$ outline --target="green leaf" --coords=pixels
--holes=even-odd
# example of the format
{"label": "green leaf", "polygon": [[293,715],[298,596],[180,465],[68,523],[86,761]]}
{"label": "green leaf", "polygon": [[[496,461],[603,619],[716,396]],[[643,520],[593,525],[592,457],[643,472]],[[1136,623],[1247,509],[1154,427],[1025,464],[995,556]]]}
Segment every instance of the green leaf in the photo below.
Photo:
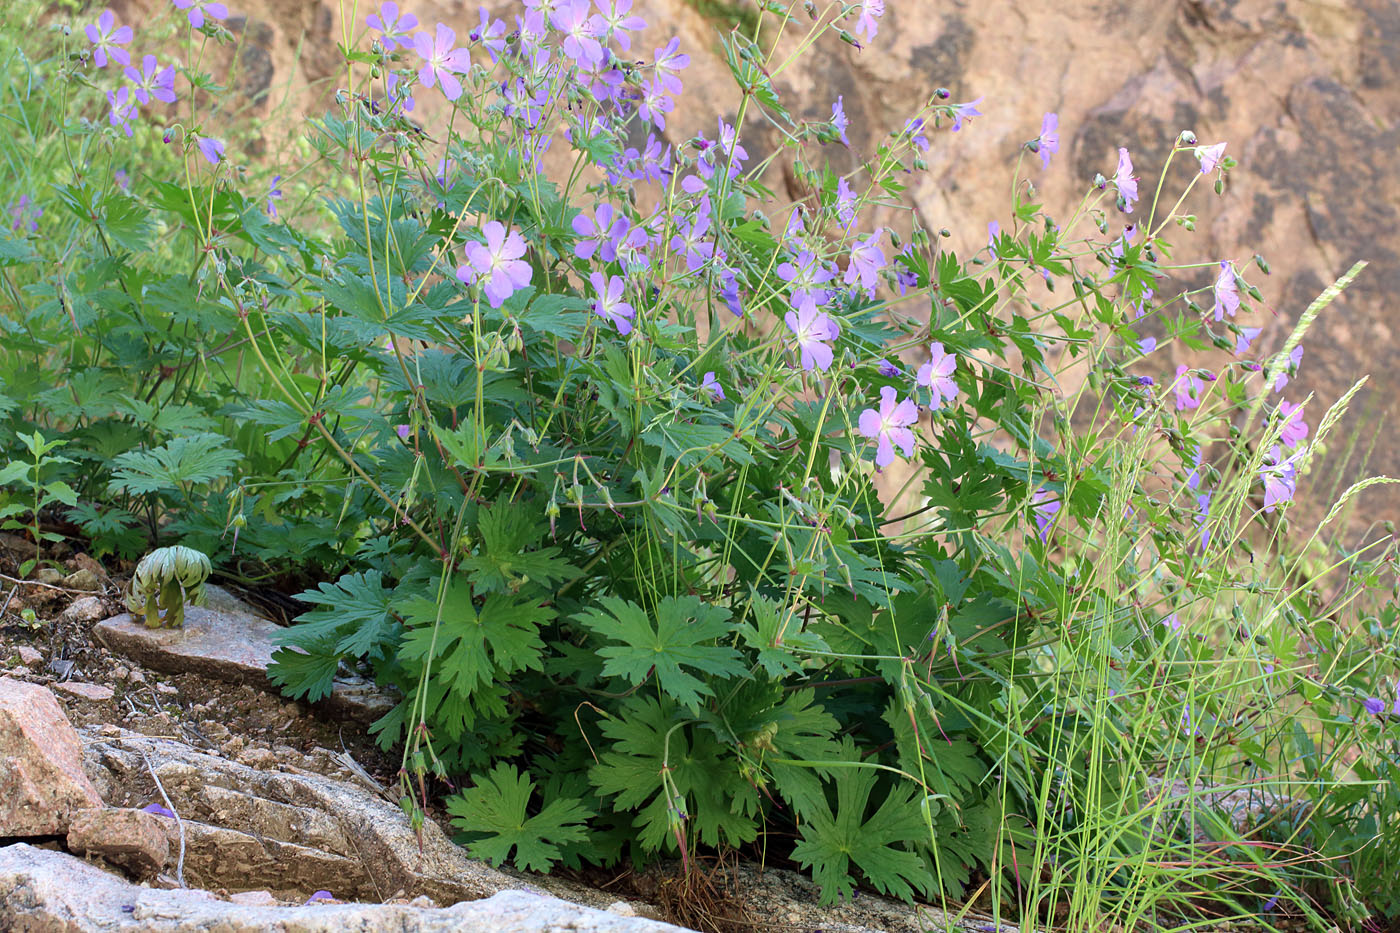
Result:
{"label": "green leaf", "polygon": [[382,657],[397,640],[398,625],[391,610],[392,590],[384,586],[382,574],[377,570],[363,573],[347,574],[334,583],[322,582],[317,589],[298,594],[299,600],[321,607],[299,615],[294,626],[273,635],[275,643],[311,650],[314,646],[334,640],[334,653],[340,656]]}
{"label": "green leaf", "polygon": [[586,820],[594,814],[577,799],[558,797],[551,800],[534,816],[527,815],[535,785],[528,772],[521,775],[513,765],[501,763],[472,788],[447,800],[447,810],[453,817],[452,824],[465,832],[482,835],[467,843],[469,854],[498,866],[511,858],[511,851],[515,851],[513,862],[521,870],[547,872],[561,857],[560,846],[586,841]]}
{"label": "green leaf", "polygon": [[55,480],[43,484],[43,490],[46,504],[51,501],[57,501],[68,506],[76,506],[78,501],[76,492],[65,482]]}
{"label": "green leaf", "polygon": [[34,468],[32,463],[17,460],[13,460],[0,469],[0,485],[7,485],[22,481],[28,484],[30,480],[30,475]]}
{"label": "green leaf", "polygon": [[436,600],[419,596],[406,602],[403,611],[410,628],[399,650],[399,659],[426,663],[435,657],[435,678],[467,696],[503,676],[525,669],[542,670],[541,652],[545,645],[538,635],[539,626],[555,618],[554,610],[509,594],[494,592],[488,595],[479,610],[474,604],[471,585],[458,577],[448,588],[440,610]]}
{"label": "green leaf", "polygon": [[773,680],[781,680],[785,675],[801,673],[802,668],[802,651],[829,651],[828,646],[818,633],[803,631],[800,617],[785,613],[776,602],[756,595],[751,601],[749,620],[738,626],[737,631],[748,647],[756,651],[758,663]]}
{"label": "green leaf", "polygon": [[[672,700],[634,697],[625,702],[619,715],[602,721],[601,730],[613,743],[588,774],[601,795],[615,796],[614,809],[621,813],[636,811],[632,822],[639,845],[650,851],[674,847],[673,825],[679,821],[690,838],[705,846],[737,846],[754,840],[758,834],[759,793],[741,771],[732,750],[706,730],[687,727],[689,716],[683,715]],[[663,784],[663,772],[672,780],[677,797],[668,797]]]}
{"label": "green leaf", "polygon": [[568,562],[559,558],[560,548],[547,547],[527,552],[526,547],[537,545],[545,534],[545,524],[529,510],[516,503],[502,501],[479,511],[476,530],[482,545],[477,553],[463,559],[461,565],[471,581],[480,589],[493,592],[516,591],[526,584],[532,582],[548,587],[576,576],[577,572]]}
{"label": "green leaf", "polygon": [[853,864],[880,892],[911,901],[916,891],[926,894],[932,891],[932,880],[918,855],[908,847],[927,839],[928,832],[915,803],[916,790],[911,782],[902,782],[891,789],[876,812],[866,819],[871,794],[880,778],[875,769],[860,765],[860,753],[848,737],[843,743],[843,758],[852,764],[837,770],[835,780],[837,803],[834,811],[825,803],[809,813],[791,857],[812,870],[814,880],[821,886],[821,904],[830,905],[854,893],[854,881],[850,871]]}
{"label": "green leaf", "polygon": [[162,446],[149,451],[131,451],[115,458],[112,489],[137,495],[178,489],[182,484],[203,484],[228,477],[241,455],[227,447],[225,438],[210,433],[177,438]]}
{"label": "green leaf", "polygon": [[338,654],[330,650],[328,644],[322,644],[319,650],[307,650],[300,648],[283,648],[275,651],[268,669],[269,679],[281,688],[284,695],[294,698],[304,698],[311,702],[316,702],[331,693],[334,678],[341,660]]}
{"label": "green leaf", "polygon": [[697,709],[702,696],[713,696],[712,688],[685,668],[719,679],[746,675],[740,654],[732,648],[706,644],[730,634],[728,609],[704,604],[698,597],[665,597],[657,608],[655,628],[644,608],[616,597],[602,597],[603,609],[590,609],[575,618],[609,643],[597,651],[605,659],[604,675],[623,677],[636,686],[646,681],[654,669],[661,690],[693,710]]}

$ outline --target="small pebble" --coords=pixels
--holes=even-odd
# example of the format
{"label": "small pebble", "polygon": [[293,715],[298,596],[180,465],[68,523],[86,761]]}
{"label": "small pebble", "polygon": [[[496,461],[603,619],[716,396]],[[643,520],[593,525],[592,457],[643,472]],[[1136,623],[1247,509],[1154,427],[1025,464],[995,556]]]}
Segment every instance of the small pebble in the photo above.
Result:
{"label": "small pebble", "polygon": [[279,902],[270,892],[262,890],[235,893],[229,896],[230,902],[245,906],[276,906]]}

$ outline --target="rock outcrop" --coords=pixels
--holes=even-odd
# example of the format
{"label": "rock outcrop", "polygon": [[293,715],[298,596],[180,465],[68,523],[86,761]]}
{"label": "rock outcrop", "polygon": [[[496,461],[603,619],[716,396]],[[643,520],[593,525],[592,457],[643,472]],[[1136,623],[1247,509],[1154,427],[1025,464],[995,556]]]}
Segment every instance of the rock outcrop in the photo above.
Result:
{"label": "rock outcrop", "polygon": [[573,904],[546,895],[514,890],[440,909],[405,905],[317,903],[293,907],[233,903],[201,890],[162,890],[134,885],[71,856],[18,843],[0,850],[0,914],[12,929],[33,933],[113,933],[119,931],[150,933],[268,933],[275,930],[302,933],[338,933],[348,930],[370,933],[534,933],[545,930],[570,930],[579,933],[673,933],[681,929],[661,922],[623,916]]}
{"label": "rock outcrop", "polygon": [[4,676],[0,681],[0,838],[56,835],[66,833],[75,812],[103,805],[97,790],[83,772],[83,746],[50,690]]}

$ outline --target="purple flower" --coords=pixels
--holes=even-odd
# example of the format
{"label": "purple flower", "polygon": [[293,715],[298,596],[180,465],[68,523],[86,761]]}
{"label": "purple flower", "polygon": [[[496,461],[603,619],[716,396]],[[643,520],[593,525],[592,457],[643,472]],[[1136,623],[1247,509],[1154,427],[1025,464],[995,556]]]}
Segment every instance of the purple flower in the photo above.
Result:
{"label": "purple flower", "polygon": [[1127,149],[1120,147],[1118,164],[1114,177],[1114,182],[1124,203],[1124,212],[1131,213],[1134,205],[1139,198],[1137,178],[1133,174],[1133,166]]}
{"label": "purple flower", "polygon": [[737,275],[733,269],[725,267],[719,271],[720,285],[720,296],[730,311],[737,317],[743,318],[743,308],[739,291]]}
{"label": "purple flower", "polygon": [[884,13],[884,0],[860,0],[857,23],[853,32],[857,36],[863,36],[867,42],[874,39],[878,31],[878,25],[877,21]]}
{"label": "purple flower", "polygon": [[330,891],[324,890],[318,890],[311,895],[305,903],[308,905],[336,900],[334,896]]}
{"label": "purple flower", "polygon": [[407,441],[411,434],[411,426],[408,424],[400,424],[396,426],[396,433],[400,440]]}
{"label": "purple flower", "polygon": [[710,228],[710,202],[706,197],[693,219],[681,221],[678,225],[678,233],[672,237],[670,247],[672,251],[683,256],[688,271],[696,271],[702,269],[714,256],[715,243],[703,241]]}
{"label": "purple flower", "polygon": [[606,39],[615,40],[624,51],[631,51],[631,38],[627,33],[645,28],[646,21],[630,12],[633,4],[632,0],[605,0],[598,0],[600,12],[597,16],[598,21],[604,26]]}
{"label": "purple flower", "polygon": [[859,281],[862,287],[872,292],[879,282],[878,274],[888,263],[879,243],[884,231],[881,227],[866,239],[858,243],[852,248],[848,266],[843,281],[847,286]]}
{"label": "purple flower", "polygon": [[1175,633],[1180,630],[1182,626],[1178,613],[1172,612],[1161,620],[1163,625]]}
{"label": "purple flower", "polygon": [[901,135],[908,134],[913,145],[922,152],[927,152],[931,145],[929,140],[923,131],[925,120],[920,117],[910,119],[902,130]]}
{"label": "purple flower", "polygon": [[646,251],[647,247],[651,244],[651,238],[645,228],[641,226],[634,226],[623,236],[618,239],[616,243],[617,260],[626,270],[633,271],[650,267],[650,258]]}
{"label": "purple flower", "polygon": [[1305,406],[1296,406],[1285,400],[1280,400],[1278,408],[1278,414],[1283,423],[1280,438],[1285,446],[1289,448],[1295,448],[1309,434],[1309,427],[1303,418]]}
{"label": "purple flower", "polygon": [[702,389],[707,390],[715,401],[721,401],[725,400],[725,395],[722,387],[716,378],[713,371],[709,371],[704,374],[701,386]]}
{"label": "purple flower", "polygon": [[1290,377],[1290,372],[1295,374],[1300,364],[1304,349],[1300,344],[1290,352],[1287,366],[1280,370],[1276,378],[1273,391],[1278,393],[1288,384]]}
{"label": "purple flower", "polygon": [[133,133],[130,121],[138,117],[138,107],[132,98],[129,87],[122,86],[116,92],[108,91],[106,95],[110,106],[109,119],[109,124],[113,126],[120,126],[128,138],[132,137]]}
{"label": "purple flower", "polygon": [[843,96],[838,96],[837,102],[833,102],[831,123],[842,143],[849,147],[849,142],[846,131],[849,126],[849,120],[843,109]]}
{"label": "purple flower", "polygon": [[124,73],[133,85],[133,91],[137,100],[143,105],[149,104],[152,98],[168,103],[176,103],[177,97],[174,89],[175,69],[173,64],[159,70],[156,57],[152,55],[144,55],[142,61],[142,67],[139,71],[133,66],[126,67]]}
{"label": "purple flower", "polygon": [[953,376],[957,363],[957,355],[946,352],[941,342],[934,342],[929,347],[930,359],[920,366],[916,374],[916,383],[931,390],[930,410],[936,410],[956,397],[959,391]]}
{"label": "purple flower", "polygon": [[638,101],[638,113],[642,119],[651,123],[659,130],[664,130],[666,126],[666,114],[674,110],[675,102],[666,92],[665,88],[660,81],[643,81],[641,87],[641,95]]}
{"label": "purple flower", "polygon": [[1392,710],[1392,714],[1397,717],[1400,717],[1400,681],[1397,681],[1395,689],[1396,695],[1396,699]]}
{"label": "purple flower", "polygon": [[1237,339],[1234,354],[1237,358],[1243,356],[1249,349],[1254,341],[1262,331],[1262,328],[1258,328],[1242,327],[1237,335]]}
{"label": "purple flower", "polygon": [[1051,526],[1057,514],[1062,509],[1062,503],[1051,490],[1042,488],[1035,491],[1032,496],[1033,514],[1039,537],[1044,542],[1047,538]]}
{"label": "purple flower", "polygon": [[224,156],[225,148],[223,141],[210,137],[200,137],[196,143],[197,148],[211,165],[218,165]]}
{"label": "purple flower", "polygon": [[689,55],[679,52],[679,37],[674,37],[662,48],[656,49],[653,65],[657,78],[657,82],[671,94],[678,95],[682,92],[683,85],[678,76],[690,63]]}
{"label": "purple flower", "polygon": [[1212,146],[1197,147],[1195,154],[1199,160],[1202,174],[1209,174],[1215,171],[1222,160],[1224,151],[1227,144],[1223,142]]}
{"label": "purple flower", "polygon": [[824,372],[831,366],[834,352],[828,342],[837,339],[840,334],[839,324],[813,305],[785,313],[785,323],[795,337],[800,354],[801,367],[806,371],[817,369]]}
{"label": "purple flower", "polygon": [[1226,314],[1234,318],[1240,304],[1240,300],[1237,288],[1236,279],[1232,264],[1228,261],[1220,261],[1220,272],[1213,287],[1214,301],[1213,313],[1216,322],[1221,322]]}
{"label": "purple flower", "polygon": [[1186,484],[1189,489],[1195,490],[1199,490],[1201,479],[1201,470],[1204,460],[1204,448],[1201,446],[1197,446],[1192,469],[1187,475]]}
{"label": "purple flower", "polygon": [[590,15],[591,0],[556,0],[550,19],[553,26],[563,35],[562,50],[571,60],[580,65],[602,62],[606,54],[597,38],[602,23],[598,18]]}
{"label": "purple flower", "polygon": [[93,59],[96,66],[105,68],[110,60],[124,66],[131,64],[128,51],[118,46],[132,42],[133,32],[129,25],[115,28],[115,15],[109,10],[104,10],[99,16],[97,24],[86,25],[85,32],[89,40],[93,45]]}
{"label": "purple flower", "polygon": [[267,196],[267,212],[269,216],[275,219],[278,215],[276,205],[276,201],[281,200],[283,196],[282,189],[278,186],[282,176],[279,174],[274,177],[270,184]]}
{"label": "purple flower", "polygon": [[1209,517],[1209,510],[1213,495],[1210,491],[1200,493],[1196,496],[1197,510],[1192,519],[1200,531],[1200,547],[1203,553],[1209,543],[1210,532],[1207,524]]}
{"label": "purple flower", "polygon": [[472,240],[465,245],[466,264],[457,269],[457,278],[466,283],[484,281],[482,291],[492,307],[497,308],[517,290],[529,284],[532,274],[530,263],[520,258],[526,253],[526,244],[518,232],[513,230],[508,233],[502,223],[493,220],[486,223],[481,229],[485,244]]}
{"label": "purple flower", "polygon": [[902,375],[902,370],[897,366],[886,359],[881,358],[877,364],[877,370],[880,375],[889,378],[895,378]]}
{"label": "purple flower", "polygon": [[838,220],[844,229],[849,229],[856,219],[855,209],[857,199],[854,191],[850,187],[843,176],[838,182],[835,206]]}
{"label": "purple flower", "polygon": [[142,808],[141,812],[143,812],[171,819],[175,819],[175,813],[160,804],[152,803]]}
{"label": "purple flower", "polygon": [[216,0],[172,0],[174,6],[179,9],[188,11],[187,16],[188,21],[191,26],[198,29],[204,26],[206,18],[217,20],[222,20],[228,17],[229,13],[225,4]]}
{"label": "purple flower", "polygon": [[31,232],[38,232],[38,218],[43,215],[43,209],[34,203],[28,194],[22,194],[17,201],[7,206],[11,219],[11,231],[18,231],[25,226]]}
{"label": "purple flower", "polygon": [[733,165],[730,175],[731,178],[737,171],[739,164],[748,159],[749,155],[746,149],[738,141],[736,129],[732,125],[726,124],[721,116],[718,120],[718,139],[720,146],[725,153],[731,156],[731,161]]}
{"label": "purple flower", "polygon": [[113,179],[118,188],[125,192],[130,192],[130,179],[126,169],[120,168],[113,173]]}
{"label": "purple flower", "polygon": [[389,71],[385,76],[386,88],[386,109],[391,115],[397,112],[404,113],[413,112],[416,102],[409,92],[409,81],[403,80],[404,88],[402,92],[399,91],[399,85],[402,80],[398,74]]}
{"label": "purple flower", "polygon": [[1363,701],[1363,706],[1366,712],[1378,716],[1382,714],[1385,710],[1385,703],[1381,698],[1369,697]]}
{"label": "purple flower", "polygon": [[419,72],[419,82],[430,89],[439,83],[446,100],[455,101],[462,95],[462,87],[455,73],[464,72],[470,68],[470,55],[467,49],[454,49],[455,31],[442,23],[437,23],[433,37],[422,31],[414,35],[414,46],[419,56],[426,60]]}
{"label": "purple flower", "polygon": [[571,222],[572,229],[582,238],[574,247],[575,255],[585,260],[593,257],[595,252],[603,262],[616,260],[616,245],[625,237],[631,225],[629,220],[617,212],[610,203],[605,202],[598,205],[593,218],[582,212],[576,215]]}
{"label": "purple flower", "polygon": [[599,297],[593,303],[593,309],[596,314],[614,324],[621,335],[628,335],[633,328],[632,321],[635,317],[635,311],[632,305],[622,300],[625,284],[621,276],[614,275],[606,283],[602,272],[593,272],[589,279]]}
{"label": "purple flower", "polygon": [[411,48],[410,31],[418,26],[416,15],[405,13],[401,15],[398,4],[389,0],[382,4],[378,13],[371,13],[366,20],[367,25],[381,33],[381,40],[385,51],[393,51],[396,47],[406,49]]}
{"label": "purple flower", "polygon": [[964,121],[983,115],[980,111],[976,110],[976,105],[982,101],[985,97],[980,97],[975,100],[965,103],[954,105],[953,123],[952,130],[956,132],[961,130]]}
{"label": "purple flower", "polygon": [[1192,369],[1183,363],[1177,367],[1176,378],[1173,383],[1172,388],[1175,398],[1175,406],[1178,411],[1198,408],[1204,391],[1204,382]]}
{"label": "purple flower", "polygon": [[[1152,353],[1157,348],[1157,341],[1155,337],[1148,336],[1140,339],[1139,344],[1141,352],[1144,356]],[[1141,383],[1148,386],[1155,383],[1148,377],[1142,377],[1148,381]]]}
{"label": "purple flower", "polygon": [[1278,447],[1272,447],[1259,471],[1259,476],[1265,487],[1264,508],[1265,513],[1272,513],[1278,504],[1291,501],[1296,493],[1296,469],[1293,457],[1284,458]]}
{"label": "purple flower", "polygon": [[997,241],[1000,237],[1001,233],[1000,227],[998,221],[993,220],[988,223],[988,244],[993,256],[997,256]]}
{"label": "purple flower", "polygon": [[815,310],[818,306],[826,304],[830,299],[830,292],[820,286],[834,278],[834,272],[826,268],[812,252],[803,249],[798,255],[795,262],[784,262],[777,267],[778,276],[791,286],[790,304],[799,310]]}
{"label": "purple flower", "polygon": [[1048,169],[1051,155],[1059,151],[1058,116],[1055,112],[1046,112],[1044,115],[1040,134],[1035,141],[1036,145],[1035,150],[1039,154],[1044,168]]}
{"label": "purple flower", "polygon": [[898,400],[896,390],[888,385],[880,389],[881,402],[878,410],[869,408],[862,410],[858,420],[858,429],[860,434],[869,439],[877,441],[876,466],[881,469],[895,460],[894,446],[898,445],[906,458],[912,456],[915,444],[915,434],[909,427],[918,422],[918,406],[910,399]]}
{"label": "purple flower", "polygon": [[497,62],[499,54],[504,50],[506,43],[505,35],[506,29],[505,23],[499,20],[492,20],[486,8],[480,8],[479,13],[479,25],[469,33],[469,40],[473,42],[480,42],[487,50],[493,63]]}

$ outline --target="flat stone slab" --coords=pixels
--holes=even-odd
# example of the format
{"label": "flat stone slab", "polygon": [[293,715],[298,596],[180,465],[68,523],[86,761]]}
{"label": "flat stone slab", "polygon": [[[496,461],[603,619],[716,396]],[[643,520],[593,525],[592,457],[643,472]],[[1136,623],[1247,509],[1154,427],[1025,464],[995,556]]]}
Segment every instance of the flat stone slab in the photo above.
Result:
{"label": "flat stone slab", "polygon": [[[272,621],[237,609],[187,606],[183,628],[148,628],[141,619],[126,612],[95,624],[92,633],[106,648],[154,670],[170,673],[196,673],[229,683],[245,684],[275,693],[266,673],[277,648],[276,636],[286,630]],[[392,709],[397,699],[360,677],[337,677],[330,696],[323,703],[326,710],[370,723]]]}
{"label": "flat stone slab", "polygon": [[217,930],[221,933],[265,933],[276,930],[304,933],[476,933],[543,933],[548,930],[578,933],[683,933],[682,928],[651,920],[623,916],[569,903],[550,896],[513,890],[443,909],[381,904],[315,904],[290,908],[233,903],[201,890],[162,890],[134,885],[68,854],[18,844],[0,848],[0,916],[17,924],[18,930],[72,933],[190,933],[201,930]]}

